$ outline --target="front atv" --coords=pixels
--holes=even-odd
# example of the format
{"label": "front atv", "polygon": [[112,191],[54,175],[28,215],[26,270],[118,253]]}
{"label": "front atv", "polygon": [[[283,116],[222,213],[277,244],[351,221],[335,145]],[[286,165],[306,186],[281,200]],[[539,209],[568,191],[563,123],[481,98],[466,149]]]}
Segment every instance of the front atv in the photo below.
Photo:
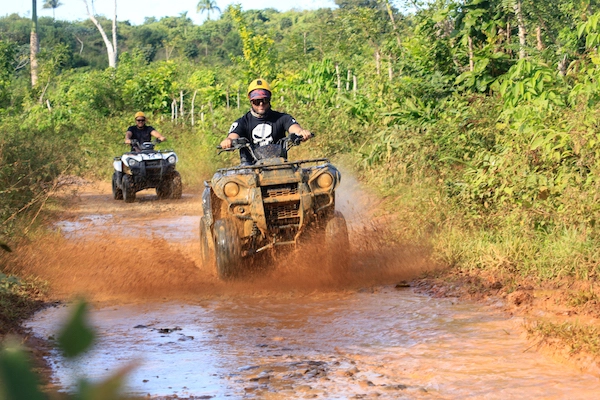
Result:
{"label": "front atv", "polygon": [[132,150],[113,160],[114,173],[112,179],[112,191],[114,200],[123,200],[128,203],[135,202],[136,192],[146,189],[155,188],[159,199],[173,198],[178,200],[182,195],[182,186],[181,177],[176,168],[178,158],[173,150],[156,150],[154,142],[146,142],[142,143],[132,142]]}
{"label": "front atv", "polygon": [[[349,244],[346,222],[342,214],[335,210],[335,191],[341,180],[340,172],[325,158],[290,161],[286,158],[288,149],[301,143],[301,137],[291,134],[279,143],[253,148],[245,138],[234,139],[231,150],[247,149],[255,161],[253,165],[219,169],[210,181],[206,181],[202,201],[202,215],[200,221],[201,256],[203,263],[216,265],[218,276],[224,280],[238,275],[259,253],[276,251],[277,246],[295,246],[301,237],[311,230],[324,233],[326,245],[334,246],[346,254]],[[343,264],[347,263],[347,257],[343,256],[337,259]]]}

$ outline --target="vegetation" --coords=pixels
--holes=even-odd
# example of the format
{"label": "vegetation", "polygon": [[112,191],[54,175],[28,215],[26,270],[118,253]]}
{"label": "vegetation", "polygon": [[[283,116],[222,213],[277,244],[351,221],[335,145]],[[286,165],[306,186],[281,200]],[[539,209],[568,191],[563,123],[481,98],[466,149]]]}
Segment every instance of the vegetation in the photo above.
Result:
{"label": "vegetation", "polygon": [[[540,283],[564,279],[595,281],[599,273],[600,205],[600,139],[597,115],[600,108],[600,2],[593,0],[556,0],[545,4],[529,0],[436,0],[416,3],[408,12],[397,9],[400,3],[387,0],[336,0],[337,8],[308,11],[243,10],[232,5],[198,27],[186,16],[147,19],[142,26],[118,21],[118,67],[109,69],[103,40],[91,21],[69,22],[39,17],[38,81],[32,87],[28,59],[30,21],[13,15],[0,18],[0,208],[0,239],[9,243],[22,228],[18,216],[36,217],[61,174],[77,174],[105,178],[110,174],[110,157],[122,151],[121,138],[135,111],[142,110],[153,116],[150,122],[164,132],[181,157],[184,182],[189,187],[197,186],[216,162],[213,148],[245,106],[244,87],[258,75],[270,80],[275,88],[275,108],[290,112],[318,135],[314,150],[321,155],[345,154],[357,171],[374,183],[398,211],[398,233],[403,239],[432,243],[439,262],[465,272],[489,271],[515,279],[532,279]],[[197,12],[219,11],[211,1],[199,1]],[[98,17],[99,23],[108,27],[112,22]]]}

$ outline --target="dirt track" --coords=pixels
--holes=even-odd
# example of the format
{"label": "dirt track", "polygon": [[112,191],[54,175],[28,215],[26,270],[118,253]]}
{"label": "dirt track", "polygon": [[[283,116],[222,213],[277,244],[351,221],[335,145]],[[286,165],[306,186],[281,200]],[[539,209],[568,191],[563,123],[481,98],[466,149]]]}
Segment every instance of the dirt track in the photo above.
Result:
{"label": "dirt track", "polygon": [[[108,184],[85,185],[72,199],[72,206],[56,226],[57,234],[20,251],[18,263],[25,271],[50,281],[52,297],[63,301],[81,295],[95,304],[92,318],[100,338],[99,346],[86,360],[73,365],[50,352],[53,381],[61,387],[71,387],[74,373],[83,371],[88,376],[100,379],[109,370],[135,360],[141,364],[130,377],[129,393],[157,398],[435,398],[463,398],[475,394],[488,398],[526,397],[545,398],[587,398],[600,390],[598,379],[569,369],[528,351],[530,346],[521,335],[520,319],[505,316],[497,305],[486,308],[467,303],[459,305],[450,299],[432,299],[396,285],[430,267],[425,249],[389,243],[384,223],[364,207],[374,201],[351,185],[342,190],[338,202],[351,225],[352,265],[345,277],[333,276],[304,248],[281,257],[269,271],[249,275],[243,280],[224,282],[199,262],[197,233],[200,205],[200,194],[187,191],[181,200],[158,201],[152,191],[141,192],[133,205],[112,200]],[[52,336],[65,314],[63,307],[46,310],[27,324],[36,337]]]}

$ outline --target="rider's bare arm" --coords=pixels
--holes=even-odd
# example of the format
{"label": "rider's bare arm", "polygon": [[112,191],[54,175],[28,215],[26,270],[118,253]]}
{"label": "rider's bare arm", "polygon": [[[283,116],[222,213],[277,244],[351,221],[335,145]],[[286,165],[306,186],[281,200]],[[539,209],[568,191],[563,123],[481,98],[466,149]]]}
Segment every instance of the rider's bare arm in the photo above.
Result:
{"label": "rider's bare arm", "polygon": [[233,132],[230,132],[226,138],[220,143],[221,148],[226,149],[231,148],[233,139],[237,139],[240,137],[237,133]]}
{"label": "rider's bare arm", "polygon": [[299,124],[292,124],[288,130],[289,133],[292,133],[301,136],[303,141],[307,140],[308,139],[312,136],[311,132],[307,130],[302,128]]}
{"label": "rider's bare arm", "polygon": [[165,137],[161,135],[158,131],[154,130],[151,133],[152,136],[157,138],[161,142],[165,140]]}
{"label": "rider's bare arm", "polygon": [[124,143],[128,144],[132,144],[131,143],[132,132],[131,131],[127,131],[125,137]]}

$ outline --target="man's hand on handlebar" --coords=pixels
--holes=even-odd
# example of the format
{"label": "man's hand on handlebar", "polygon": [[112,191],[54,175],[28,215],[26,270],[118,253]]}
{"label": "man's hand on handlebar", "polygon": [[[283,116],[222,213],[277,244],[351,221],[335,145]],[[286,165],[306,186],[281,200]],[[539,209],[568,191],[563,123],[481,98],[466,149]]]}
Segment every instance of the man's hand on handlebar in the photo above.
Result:
{"label": "man's hand on handlebar", "polygon": [[314,135],[309,131],[305,129],[301,129],[300,131],[295,134],[302,137],[302,141],[305,141],[313,137]]}

